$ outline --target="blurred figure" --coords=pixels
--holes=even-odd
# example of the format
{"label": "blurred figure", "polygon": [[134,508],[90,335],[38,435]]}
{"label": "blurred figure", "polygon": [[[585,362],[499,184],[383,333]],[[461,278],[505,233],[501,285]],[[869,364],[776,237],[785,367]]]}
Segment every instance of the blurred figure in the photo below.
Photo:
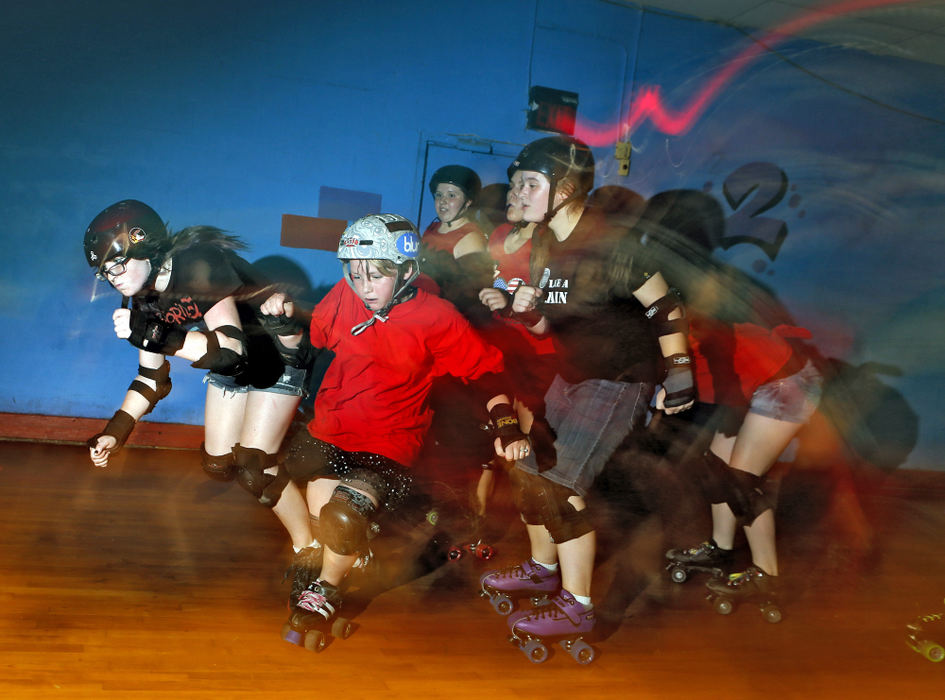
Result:
{"label": "blurred figure", "polygon": [[[819,354],[807,342],[810,332],[796,326],[774,297],[737,270],[712,260],[710,252],[724,232],[724,217],[716,200],[697,191],[672,191],[653,196],[638,225],[652,260],[658,260],[671,282],[680,290],[689,316],[689,334],[699,403],[718,405],[714,432],[706,453],[693,465],[712,511],[712,537],[699,545],[667,551],[675,580],[682,582],[690,570],[726,570],[731,567],[736,529],[740,523],[748,541],[752,563],[746,570],[707,582],[708,589],[722,600],[776,599],[779,570],[775,540],[774,489],[765,476],[818,407],[823,383]],[[772,621],[781,614],[772,606]]]}
{"label": "blurred figure", "polygon": [[[99,278],[108,282],[125,297],[122,307],[113,313],[115,334],[137,348],[139,367],[120,408],[100,433],[89,440],[91,462],[105,468],[112,454],[124,444],[136,423],[171,391],[170,364],[165,357],[188,359],[193,367],[206,370],[205,440],[201,447],[203,470],[214,479],[229,480],[235,477],[262,504],[271,508],[287,530],[297,551],[313,542],[306,511],[293,508],[303,502],[279,464],[278,449],[304,392],[307,359],[268,333],[259,306],[273,289],[257,270],[235,252],[245,247],[238,239],[210,226],[194,226],[171,235],[159,215],[150,206],[135,200],[124,200],[105,209],[95,217],[86,230],[84,241],[86,259]],[[274,330],[297,329],[295,323]]]}
{"label": "blurred figure", "polygon": [[586,199],[594,184],[594,158],[587,145],[573,138],[556,136],[537,140],[526,146],[509,168],[510,181],[525,221],[539,224],[532,241],[530,283],[516,289],[511,314],[538,336],[549,334],[556,345],[557,373],[544,398],[546,418],[555,438],[553,460],[543,460],[540,454],[519,455],[512,473],[517,489],[517,500],[531,543],[531,557],[521,564],[484,575],[481,586],[501,612],[511,610],[502,600],[517,596],[550,595],[549,604],[515,613],[508,619],[512,634],[529,654],[540,653],[546,639],[562,639],[581,659],[593,654],[582,640],[596,625],[591,589],[596,547],[595,528],[584,496],[626,434],[642,426],[656,383],[664,383],[656,404],[670,412],[688,409],[695,395],[684,333],[673,324],[683,316],[659,271],[640,264],[636,241],[622,230],[611,228],[601,213],[586,206]]}
{"label": "blurred figure", "polygon": [[424,231],[420,246],[419,262],[425,272],[417,285],[432,293],[437,293],[455,305],[461,312],[474,320],[482,317],[476,296],[479,289],[491,283],[493,268],[487,253],[487,239],[473,215],[482,185],[477,174],[469,168],[461,165],[446,165],[435,171],[428,184],[434,200],[437,217]]}

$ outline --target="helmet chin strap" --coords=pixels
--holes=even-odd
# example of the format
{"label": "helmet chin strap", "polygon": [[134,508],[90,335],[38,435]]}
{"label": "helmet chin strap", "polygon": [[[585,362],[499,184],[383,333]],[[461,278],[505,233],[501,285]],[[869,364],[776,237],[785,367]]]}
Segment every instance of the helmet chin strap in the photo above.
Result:
{"label": "helmet chin strap", "polygon": [[462,208],[453,218],[447,221],[443,221],[443,219],[440,219],[441,222],[446,224],[447,226],[451,226],[455,221],[464,216],[470,205],[469,199],[466,199]]}
{"label": "helmet chin strap", "polygon": [[[414,264],[414,271],[393,294],[390,302],[381,309],[373,312],[371,317],[365,321],[352,327],[350,331],[352,335],[358,335],[372,325],[376,321],[387,322],[390,311],[395,305],[410,300],[416,295],[417,289],[410,284],[419,276],[419,269]],[[354,289],[348,273],[349,266],[345,262],[345,277],[352,289]],[[401,277],[400,272],[400,266],[398,266],[398,277]],[[372,310],[365,303],[365,309]]]}

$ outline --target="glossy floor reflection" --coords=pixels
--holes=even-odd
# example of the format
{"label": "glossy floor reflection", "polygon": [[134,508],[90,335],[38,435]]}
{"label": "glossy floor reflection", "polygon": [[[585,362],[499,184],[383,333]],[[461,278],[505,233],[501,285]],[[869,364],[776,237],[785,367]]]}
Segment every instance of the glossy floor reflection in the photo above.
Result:
{"label": "glossy floor reflection", "polygon": [[[475,591],[485,563],[469,558],[428,571],[398,569],[400,583],[369,601],[352,636],[315,655],[280,640],[287,589],[281,580],[288,553],[276,519],[235,486],[205,481],[196,451],[128,449],[108,471],[92,468],[82,447],[2,441],[0,457],[0,694],[4,698],[266,698],[311,695],[346,698],[842,698],[939,697],[945,685],[945,663],[930,663],[906,645],[906,624],[917,616],[945,609],[945,481],[940,473],[864,474],[854,495],[873,530],[837,527],[848,508],[816,473],[791,473],[783,480],[779,520],[781,552],[788,591],[780,624],[768,624],[757,610],[746,606],[725,617],[715,613],[704,599],[703,579],[697,577],[679,586],[669,581],[660,559],[668,541],[703,536],[702,523],[688,508],[668,508],[664,519],[637,510],[632,517],[612,516],[613,529],[603,532],[595,598],[603,620],[594,663],[582,667],[558,649],[544,665],[532,664],[506,641],[506,624]],[[514,563],[525,555],[524,534],[500,493],[495,503],[497,564]]]}

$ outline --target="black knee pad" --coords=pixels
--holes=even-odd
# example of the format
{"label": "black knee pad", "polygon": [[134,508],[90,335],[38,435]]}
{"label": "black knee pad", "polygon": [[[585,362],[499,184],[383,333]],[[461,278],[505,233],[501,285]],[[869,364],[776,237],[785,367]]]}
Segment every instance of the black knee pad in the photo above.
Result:
{"label": "black knee pad", "polygon": [[730,477],[732,485],[732,497],[728,502],[736,516],[744,519],[744,524],[751,525],[757,517],[774,506],[773,498],[769,495],[766,478],[740,469],[730,468]]}
{"label": "black knee pad", "polygon": [[284,469],[279,469],[276,474],[266,474],[265,470],[277,465],[277,456],[255,448],[245,448],[238,444],[233,449],[233,455],[237,470],[237,479],[241,486],[255,497],[261,504],[271,508],[277,504],[282,492],[288,483],[289,478]]}
{"label": "black knee pad", "polygon": [[222,481],[231,481],[236,475],[236,468],[232,452],[227,453],[223,455],[212,455],[207,452],[203,443],[200,448],[201,452],[201,465],[206,475],[215,480]]}
{"label": "black knee pad", "polygon": [[367,496],[342,484],[336,487],[329,500],[322,508],[318,518],[322,543],[334,552],[343,555],[352,555],[364,550],[367,543],[367,533],[370,526],[371,516],[376,512],[376,507]]}
{"label": "black knee pad", "polygon": [[568,500],[571,496],[577,495],[574,491],[540,476],[514,469],[512,478],[516,488],[515,500],[527,525],[543,525],[549,532],[554,542],[559,544],[577,538],[594,530],[593,525],[588,517],[587,509],[577,510]]}
{"label": "black knee pad", "polygon": [[730,469],[722,459],[710,451],[706,451],[701,457],[696,458],[690,463],[695,475],[696,480],[709,503],[716,504],[726,502],[730,499],[731,491],[731,479],[729,475]]}

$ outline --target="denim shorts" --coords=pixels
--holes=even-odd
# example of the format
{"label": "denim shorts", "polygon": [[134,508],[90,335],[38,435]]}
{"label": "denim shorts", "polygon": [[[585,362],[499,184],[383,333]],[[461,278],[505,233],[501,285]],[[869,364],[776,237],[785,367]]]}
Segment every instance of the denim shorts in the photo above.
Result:
{"label": "denim shorts", "polygon": [[234,377],[210,372],[204,377],[203,381],[224,391],[224,393],[230,392],[235,393],[245,393],[249,391],[259,391],[276,394],[291,395],[302,397],[306,394],[305,384],[307,372],[303,369],[290,366],[284,366],[282,374],[275,383],[268,387],[260,389],[251,385],[240,384]]}
{"label": "denim shorts", "polygon": [[[555,466],[539,474],[584,496],[621,442],[632,430],[642,426],[654,388],[652,384],[615,382],[601,379],[593,379],[570,385],[557,375],[545,395],[546,419],[556,434],[555,444],[557,459]],[[530,473],[538,473],[535,455],[531,453],[515,463],[517,468]]]}
{"label": "denim shorts", "polygon": [[792,375],[761,385],[751,397],[749,412],[782,421],[797,423],[805,423],[816,409],[822,395],[823,377],[809,360],[800,371]]}

